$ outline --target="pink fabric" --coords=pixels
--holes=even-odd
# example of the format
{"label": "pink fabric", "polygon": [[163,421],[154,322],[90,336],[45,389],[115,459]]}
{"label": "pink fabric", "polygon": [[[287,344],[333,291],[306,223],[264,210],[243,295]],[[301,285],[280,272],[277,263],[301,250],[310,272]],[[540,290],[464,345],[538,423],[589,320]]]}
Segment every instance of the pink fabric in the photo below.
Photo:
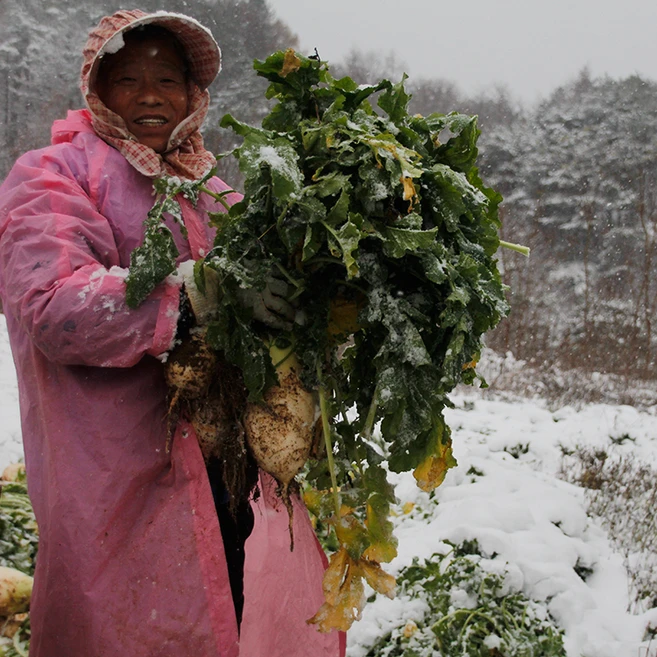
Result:
{"label": "pink fabric", "polygon": [[[169,454],[165,449],[166,392],[162,364],[156,358],[172,340],[177,319],[178,283],[166,280],[137,311],[125,307],[123,280],[131,251],[142,241],[142,222],[153,201],[151,180],[137,172],[119,152],[95,135],[85,110],[54,124],[52,146],[21,157],[0,189],[0,290],[18,375],[28,486],[41,532],[31,619],[33,635],[30,657],[238,657],[335,657],[345,649],[339,634],[321,634],[305,622],[322,603],[321,578],[325,565],[306,512],[297,499],[295,515],[296,547],[290,554],[287,536],[287,513],[271,493],[271,481],[254,507],[255,528],[246,545],[245,604],[242,634],[238,637],[219,526],[202,457],[191,428],[180,425]],[[195,244],[212,240],[204,211],[222,209],[205,196],[197,209],[185,207],[186,220],[193,216]],[[170,224],[183,260],[193,256],[176,223]],[[214,178],[209,184],[216,192],[227,188],[223,182]]]}

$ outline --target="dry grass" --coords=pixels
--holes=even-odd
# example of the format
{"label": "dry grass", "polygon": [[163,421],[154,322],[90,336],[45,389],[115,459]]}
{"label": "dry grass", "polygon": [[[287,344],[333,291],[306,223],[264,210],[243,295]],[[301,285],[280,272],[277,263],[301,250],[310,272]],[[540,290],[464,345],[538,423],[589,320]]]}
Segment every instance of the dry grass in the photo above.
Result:
{"label": "dry grass", "polygon": [[624,376],[577,369],[563,370],[549,362],[539,366],[533,366],[524,361],[515,359],[510,353],[505,356],[485,348],[478,370],[483,376],[490,387],[482,393],[489,396],[504,397],[540,398],[546,400],[550,408],[555,409],[568,405],[577,407],[589,403],[604,403],[622,405],[630,405],[641,409],[657,405],[657,386],[655,380],[632,379]]}
{"label": "dry grass", "polygon": [[572,452],[564,452],[560,474],[562,478],[585,489],[588,502],[588,515],[598,519],[606,530],[616,550],[622,555],[628,579],[630,605],[628,611],[638,613],[657,607],[657,494],[657,469],[640,461],[634,453],[616,454],[611,450],[580,448]]}

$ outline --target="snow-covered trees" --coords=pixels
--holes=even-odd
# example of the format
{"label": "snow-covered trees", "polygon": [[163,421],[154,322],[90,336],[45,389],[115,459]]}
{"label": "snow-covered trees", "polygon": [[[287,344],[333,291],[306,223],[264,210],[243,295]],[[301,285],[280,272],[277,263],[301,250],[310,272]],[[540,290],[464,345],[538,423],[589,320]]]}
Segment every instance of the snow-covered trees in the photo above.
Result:
{"label": "snow-covered trees", "polygon": [[505,194],[504,214],[506,238],[529,244],[533,249],[531,263],[522,263],[505,255],[506,272],[515,303],[515,312],[492,343],[509,348],[518,356],[535,360],[555,359],[566,364],[646,376],[654,370],[654,324],[657,287],[654,270],[657,220],[657,84],[634,76],[622,80],[592,79],[585,70],[575,81],[559,89],[523,119],[506,126],[494,126],[483,138],[486,179]]}

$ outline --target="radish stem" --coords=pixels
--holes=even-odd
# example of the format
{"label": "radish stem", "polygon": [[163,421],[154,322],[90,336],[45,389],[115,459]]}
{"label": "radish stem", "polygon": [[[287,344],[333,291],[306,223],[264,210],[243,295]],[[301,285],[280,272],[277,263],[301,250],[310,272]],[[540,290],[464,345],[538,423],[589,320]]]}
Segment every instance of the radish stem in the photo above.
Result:
{"label": "radish stem", "polygon": [[530,252],[530,248],[525,246],[500,240],[499,244],[500,246],[517,252],[529,258]]}
{"label": "radish stem", "polygon": [[277,260],[274,264],[280,272],[294,287],[298,289],[303,287],[303,284],[290,275],[286,268],[281,265]]}
{"label": "radish stem", "polygon": [[214,192],[205,186],[200,186],[200,191],[210,196],[216,201],[222,204],[226,210],[230,210],[230,205],[225,201],[223,197],[231,193],[234,193],[234,190],[230,189],[224,191],[219,193]]}
{"label": "radish stem", "polygon": [[376,412],[378,407],[378,386],[377,386],[372,397],[372,401],[369,408],[368,413],[363,431],[363,436],[366,440],[370,439],[372,434],[376,416]]}
{"label": "radish stem", "polygon": [[[336,474],[330,430],[328,406],[324,388],[320,383],[319,390],[319,398],[323,432],[330,475],[331,477],[333,497],[335,506],[336,520],[339,520],[341,507]],[[321,367],[318,363],[317,370],[318,377],[321,381]]]}

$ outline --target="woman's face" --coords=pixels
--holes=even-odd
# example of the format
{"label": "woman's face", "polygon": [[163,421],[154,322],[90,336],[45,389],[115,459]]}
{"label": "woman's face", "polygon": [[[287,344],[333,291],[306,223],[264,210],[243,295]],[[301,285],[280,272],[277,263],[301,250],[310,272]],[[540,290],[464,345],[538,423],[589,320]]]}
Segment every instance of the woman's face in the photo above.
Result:
{"label": "woman's face", "polygon": [[125,39],[125,45],[117,53],[105,56],[99,70],[95,91],[106,106],[124,119],[130,132],[142,143],[161,154],[165,151],[172,131],[187,116],[189,103],[184,61],[174,46],[166,38],[154,37],[139,41],[131,40],[129,33]]}

